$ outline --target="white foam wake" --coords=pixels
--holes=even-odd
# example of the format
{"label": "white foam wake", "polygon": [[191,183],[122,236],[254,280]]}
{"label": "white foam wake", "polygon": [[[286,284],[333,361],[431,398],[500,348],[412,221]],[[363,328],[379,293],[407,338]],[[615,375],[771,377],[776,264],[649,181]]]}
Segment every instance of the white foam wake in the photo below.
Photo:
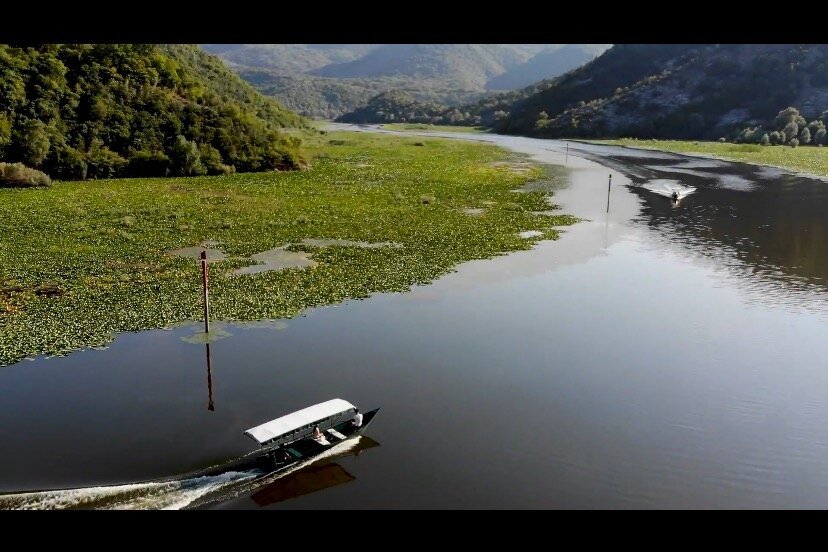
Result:
{"label": "white foam wake", "polygon": [[204,495],[255,477],[260,472],[228,472],[215,476],[206,476],[179,480],[58,490],[52,490],[0,495],[0,509],[178,509],[183,508]]}
{"label": "white foam wake", "polygon": [[337,444],[318,456],[271,476],[250,481],[262,475],[260,471],[229,471],[218,475],[197,477],[176,480],[81,488],[30,492],[0,495],[0,509],[39,509],[179,509],[187,507],[210,494],[209,499],[200,502],[211,502],[233,498],[324,459],[346,454],[358,445],[361,436]]}

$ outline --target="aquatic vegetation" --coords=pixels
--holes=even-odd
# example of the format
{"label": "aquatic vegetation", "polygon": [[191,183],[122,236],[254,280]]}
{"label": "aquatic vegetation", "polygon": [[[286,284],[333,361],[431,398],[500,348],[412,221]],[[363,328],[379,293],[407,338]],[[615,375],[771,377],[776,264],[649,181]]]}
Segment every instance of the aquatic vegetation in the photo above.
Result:
{"label": "aquatic vegetation", "polygon": [[828,151],[823,147],[794,148],[787,146],[761,146],[753,144],[738,144],[715,142],[657,140],[620,139],[614,140],[590,141],[592,142],[613,145],[620,145],[680,153],[698,154],[723,159],[777,167],[794,171],[828,177]]}
{"label": "aquatic vegetation", "polygon": [[[224,252],[210,263],[212,320],[261,320],[293,317],[304,309],[383,292],[401,292],[450,272],[459,263],[532,247],[533,239],[520,239],[519,232],[543,229],[545,237],[556,237],[555,227],[573,222],[569,216],[540,216],[532,212],[548,210],[545,191],[511,192],[544,172],[538,168],[520,174],[494,162],[518,160],[494,146],[460,141],[429,139],[427,147],[411,147],[414,138],[362,133],[330,133],[307,144],[312,160],[309,171],[259,173],[173,178],[121,179],[56,183],[50,188],[0,189],[0,353],[0,365],[38,354],[54,355],[107,344],[116,332],[168,327],[201,317],[201,277],[198,259],[171,255],[167,252],[206,245]],[[233,272],[251,264],[250,256],[276,248],[308,253],[316,265],[237,276]],[[485,216],[468,216],[462,209],[485,208]],[[398,244],[386,247],[359,247],[356,242]],[[341,141],[342,145],[330,145],[328,139]],[[435,198],[424,205],[422,197]]]}

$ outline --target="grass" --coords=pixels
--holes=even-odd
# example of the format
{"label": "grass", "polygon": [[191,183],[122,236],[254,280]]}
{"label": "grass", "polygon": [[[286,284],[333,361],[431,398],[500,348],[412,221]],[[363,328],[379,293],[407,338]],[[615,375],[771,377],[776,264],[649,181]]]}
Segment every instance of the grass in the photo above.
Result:
{"label": "grass", "polygon": [[405,131],[408,130],[421,130],[451,132],[478,133],[488,132],[485,127],[462,126],[446,125],[419,124],[413,123],[391,123],[381,125],[381,128],[389,130]]}
{"label": "grass", "polygon": [[698,154],[717,158],[778,167],[798,172],[828,177],[828,148],[823,147],[803,146],[795,148],[787,146],[762,146],[754,144],[739,144],[715,142],[653,140],[620,139],[614,140],[590,141],[596,143],[619,145],[681,153]]}
{"label": "grass", "polygon": [[[200,270],[196,260],[169,256],[166,250],[193,246],[208,238],[219,241],[229,259],[211,264],[211,317],[218,320],[255,320],[291,317],[308,307],[335,303],[348,298],[363,298],[377,292],[402,292],[451,271],[459,263],[531,247],[531,241],[517,237],[518,232],[538,229],[555,238],[554,226],[573,222],[571,216],[543,217],[529,212],[547,209],[542,192],[515,194],[509,190],[543,174],[538,167],[526,174],[509,169],[509,154],[490,145],[430,138],[423,147],[413,147],[414,138],[362,133],[331,133],[311,139],[312,168],[303,172],[239,174],[213,177],[126,179],[55,183],[50,189],[0,189],[0,364],[8,364],[34,354],[54,355],[107,343],[115,333],[165,327],[200,317]],[[241,258],[305,238],[335,238],[372,242],[392,241],[403,246],[379,248],[293,246],[311,252],[319,266],[233,277],[229,271],[252,262]],[[461,211],[465,208],[486,208],[484,215],[471,217]]]}

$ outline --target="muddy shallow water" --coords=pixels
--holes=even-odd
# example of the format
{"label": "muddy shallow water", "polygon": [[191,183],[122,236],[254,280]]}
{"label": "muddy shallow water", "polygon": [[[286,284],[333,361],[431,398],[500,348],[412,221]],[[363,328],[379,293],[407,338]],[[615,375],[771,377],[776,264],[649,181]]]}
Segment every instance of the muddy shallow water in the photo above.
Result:
{"label": "muddy shallow water", "polygon": [[[20,363],[0,370],[0,447],[0,492],[81,487],[69,493],[27,496],[25,504],[36,507],[71,506],[122,492],[106,488],[184,472],[238,456],[256,447],[241,432],[268,419],[336,396],[368,409],[383,407],[366,434],[379,445],[309,469],[273,488],[229,492],[246,474],[227,474],[223,479],[132,489],[129,500],[143,507],[296,508],[501,508],[828,507],[828,307],[828,217],[828,183],[770,170],[674,155],[571,143],[567,165],[570,179],[560,184],[553,201],[585,221],[564,229],[560,240],[539,242],[533,250],[460,265],[457,272],[403,294],[385,294],[307,312],[305,316],[272,324],[222,324],[223,339],[212,342],[208,366],[205,344],[193,339],[200,326],[122,335],[106,350]],[[472,134],[547,162],[565,163],[563,142]],[[677,204],[642,187],[655,179],[677,180],[698,190]],[[0,506],[20,507],[21,498],[6,498]],[[613,174],[608,214],[606,180]]]}

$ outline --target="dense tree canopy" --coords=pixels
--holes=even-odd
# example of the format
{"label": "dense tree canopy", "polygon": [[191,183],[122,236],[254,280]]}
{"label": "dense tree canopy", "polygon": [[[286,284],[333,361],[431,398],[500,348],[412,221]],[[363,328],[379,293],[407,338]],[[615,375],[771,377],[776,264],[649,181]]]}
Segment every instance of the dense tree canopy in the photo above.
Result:
{"label": "dense tree canopy", "polygon": [[116,176],[187,175],[300,168],[299,140],[279,131],[281,127],[305,125],[305,120],[261,95],[224,67],[217,59],[190,45],[72,45],[21,47],[0,44],[0,161],[20,162],[60,179],[106,178]]}

